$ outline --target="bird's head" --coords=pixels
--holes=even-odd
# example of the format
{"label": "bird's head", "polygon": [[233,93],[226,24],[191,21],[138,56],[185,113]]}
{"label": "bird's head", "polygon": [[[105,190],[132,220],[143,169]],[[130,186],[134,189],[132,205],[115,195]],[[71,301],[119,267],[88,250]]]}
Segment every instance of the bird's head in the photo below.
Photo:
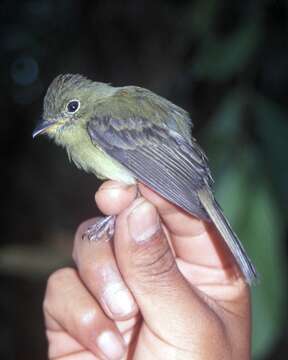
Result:
{"label": "bird's head", "polygon": [[69,133],[75,129],[85,126],[86,122],[93,116],[93,111],[96,102],[108,93],[111,88],[109,85],[102,83],[94,82],[81,75],[75,74],[58,75],[52,82],[48,89],[44,99],[43,114],[42,118],[33,131],[33,138],[41,134],[45,134],[59,142],[65,142],[65,134]]}

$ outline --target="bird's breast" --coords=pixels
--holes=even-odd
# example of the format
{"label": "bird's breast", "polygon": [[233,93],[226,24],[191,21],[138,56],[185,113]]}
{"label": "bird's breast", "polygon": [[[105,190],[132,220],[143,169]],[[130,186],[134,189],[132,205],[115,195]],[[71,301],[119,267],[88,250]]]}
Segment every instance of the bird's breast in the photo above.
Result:
{"label": "bird's breast", "polygon": [[100,179],[109,179],[119,181],[128,184],[135,184],[136,180],[132,173],[117,161],[112,158],[98,146],[95,146],[91,141],[90,136],[85,136],[81,137],[77,136],[77,140],[72,143],[67,147],[67,151],[69,156],[73,161],[77,167],[92,173]]}

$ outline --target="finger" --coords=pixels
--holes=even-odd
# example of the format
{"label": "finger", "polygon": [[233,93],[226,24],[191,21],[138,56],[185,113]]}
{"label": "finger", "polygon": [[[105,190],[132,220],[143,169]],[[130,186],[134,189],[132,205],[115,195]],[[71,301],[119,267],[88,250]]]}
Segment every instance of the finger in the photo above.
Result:
{"label": "finger", "polygon": [[[65,330],[73,338],[86,349],[90,351],[101,358],[115,359],[119,359],[123,356],[125,349],[123,340],[113,321],[106,316],[80,280],[75,270],[68,268],[59,270],[50,276],[47,287],[44,303],[44,311],[48,330],[53,331]],[[58,347],[51,343],[50,356],[52,359],[70,354],[68,353],[60,354],[55,351]],[[75,347],[69,350],[75,351]]]}
{"label": "finger", "polygon": [[83,234],[91,224],[95,222],[94,218],[80,225],[75,237],[73,253],[73,257],[82,280],[88,289],[101,305],[106,314],[111,318],[115,320],[119,320],[128,319],[134,316],[137,312],[138,308],[132,294],[125,283],[118,269],[112,249],[111,242],[105,239],[101,241],[90,241],[86,238],[82,238]]}
{"label": "finger", "polygon": [[[213,224],[205,222],[193,216],[171,203],[142,184],[139,184],[139,189],[142,195],[156,207],[163,221],[167,227],[171,236],[176,255],[183,260],[200,267],[194,271],[199,272],[207,272],[207,268],[215,269],[220,268],[220,269],[234,267],[235,265],[234,259]],[[219,273],[220,277],[224,274]]]}
{"label": "finger", "polygon": [[[207,324],[207,320],[211,321],[215,320],[213,312],[207,309],[201,298],[197,293],[192,291],[191,286],[182,275],[176,266],[176,262],[160,224],[160,220],[155,207],[141,197],[135,201],[132,206],[118,216],[115,235],[115,252],[120,270],[135,297],[146,324],[159,336],[173,344],[176,338],[178,343],[173,345],[189,347],[187,336],[182,338],[181,334],[187,333],[187,326],[192,332],[194,323],[201,328],[201,324]],[[193,313],[193,323],[189,317]],[[173,331],[170,330],[173,323]]]}
{"label": "finger", "polygon": [[129,206],[134,199],[136,198],[137,194],[137,189],[136,185],[129,186],[119,182],[110,180],[103,183],[96,193],[95,198],[98,207],[104,214],[109,215],[115,215],[119,213]]}

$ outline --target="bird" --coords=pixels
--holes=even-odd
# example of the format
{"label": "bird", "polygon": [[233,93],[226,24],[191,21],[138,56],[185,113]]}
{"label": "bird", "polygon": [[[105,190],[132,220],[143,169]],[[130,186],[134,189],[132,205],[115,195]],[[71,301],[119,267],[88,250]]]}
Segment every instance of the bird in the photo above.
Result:
{"label": "bird", "polygon": [[[247,283],[251,285],[257,280],[258,274],[239,239],[224,214],[213,193],[213,180],[206,155],[192,134],[192,121],[188,112],[166,99],[147,89],[136,86],[115,87],[110,84],[94,81],[80,74],[60,74],[51,83],[44,98],[42,117],[33,132],[33,138],[41,134],[45,134],[67,150],[69,159],[79,168],[91,173],[101,180],[109,179],[119,181],[128,185],[142,183],[184,211],[204,221],[213,223],[235,259]],[[106,216],[86,230],[90,240],[98,240],[105,232],[110,239],[114,232],[115,216]]]}

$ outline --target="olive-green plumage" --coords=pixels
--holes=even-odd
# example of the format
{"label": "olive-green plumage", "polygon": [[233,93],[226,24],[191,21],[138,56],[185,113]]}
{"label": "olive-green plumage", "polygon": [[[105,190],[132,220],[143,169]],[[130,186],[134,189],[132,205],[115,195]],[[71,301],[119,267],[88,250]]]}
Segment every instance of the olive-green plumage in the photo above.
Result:
{"label": "olive-green plumage", "polygon": [[80,75],[67,74],[58,76],[51,84],[44,99],[43,120],[35,130],[33,136],[44,132],[67,150],[69,157],[78,167],[93,173],[100,179],[110,179],[132,184],[141,181],[167,199],[193,215],[205,220],[212,220],[234,256],[248,283],[254,282],[256,276],[256,272],[244,249],[223,214],[211,191],[212,181],[206,156],[191,134],[192,123],[187,112],[165,99],[145,89],[136,86],[114,87],[107,84],[92,81]]}

